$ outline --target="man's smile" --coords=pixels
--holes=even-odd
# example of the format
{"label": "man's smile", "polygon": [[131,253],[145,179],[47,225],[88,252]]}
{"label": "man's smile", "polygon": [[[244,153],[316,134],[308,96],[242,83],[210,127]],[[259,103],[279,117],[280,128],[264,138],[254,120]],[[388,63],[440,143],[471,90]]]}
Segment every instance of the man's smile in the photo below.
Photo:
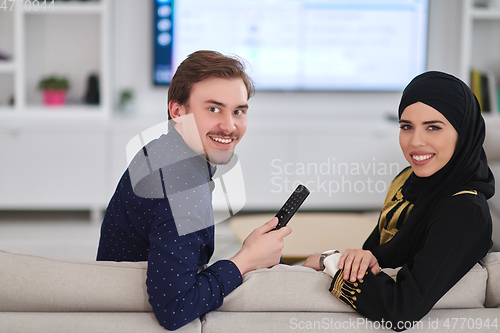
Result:
{"label": "man's smile", "polygon": [[218,143],[227,144],[228,144],[232,143],[235,139],[236,138],[228,137],[227,138],[221,137],[209,136],[212,140]]}

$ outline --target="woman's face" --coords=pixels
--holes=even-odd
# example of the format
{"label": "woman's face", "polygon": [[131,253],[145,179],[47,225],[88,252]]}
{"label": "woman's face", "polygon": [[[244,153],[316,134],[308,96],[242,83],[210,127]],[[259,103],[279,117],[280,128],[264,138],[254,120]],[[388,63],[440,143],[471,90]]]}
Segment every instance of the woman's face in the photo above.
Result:
{"label": "woman's face", "polygon": [[410,164],[415,174],[419,177],[429,177],[446,165],[451,158],[454,152],[458,138],[458,134],[452,125],[442,114],[432,107],[420,102],[417,102],[406,107],[401,116],[400,123],[400,132],[399,139],[401,148],[406,159]]}

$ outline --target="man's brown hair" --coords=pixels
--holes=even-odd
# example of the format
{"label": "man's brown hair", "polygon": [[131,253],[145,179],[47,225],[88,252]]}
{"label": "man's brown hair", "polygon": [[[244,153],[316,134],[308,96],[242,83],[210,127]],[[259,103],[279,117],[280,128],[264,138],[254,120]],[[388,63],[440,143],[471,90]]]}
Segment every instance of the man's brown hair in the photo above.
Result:
{"label": "man's brown hair", "polygon": [[[172,100],[184,105],[189,100],[191,89],[193,84],[212,77],[227,78],[241,78],[245,85],[249,98],[254,94],[255,90],[253,82],[250,77],[246,74],[244,62],[236,56],[232,57],[224,55],[218,52],[202,50],[203,51],[197,51],[189,55],[178,67],[175,74],[172,78],[168,93],[168,103]],[[168,111],[168,119],[171,119],[170,113]]]}

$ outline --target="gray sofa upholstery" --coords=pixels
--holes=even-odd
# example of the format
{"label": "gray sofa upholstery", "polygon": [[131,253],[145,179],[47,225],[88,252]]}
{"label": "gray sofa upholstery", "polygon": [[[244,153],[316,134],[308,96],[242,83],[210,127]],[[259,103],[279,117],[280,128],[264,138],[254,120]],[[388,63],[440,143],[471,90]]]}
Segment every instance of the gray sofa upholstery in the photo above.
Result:
{"label": "gray sofa upholstery", "polygon": [[[493,241],[493,251],[500,251],[500,194],[496,194],[488,201],[489,205],[492,219],[493,227],[493,233],[492,237]],[[491,164],[491,169],[495,176],[496,188],[496,192],[500,191],[500,162],[495,163]]]}
{"label": "gray sofa upholstery", "polygon": [[495,116],[493,117],[486,118],[486,136],[484,146],[490,168],[495,176],[496,188],[496,194],[488,201],[492,218],[493,226],[493,234],[492,238],[494,243],[493,248],[494,251],[500,251],[500,193],[499,195],[500,189],[500,117]]}
{"label": "gray sofa upholstery", "polygon": [[[145,283],[147,266],[145,262],[133,263],[63,261],[0,251],[0,332],[35,332],[39,333],[78,332],[142,332],[166,332],[155,319],[148,301]],[[378,332],[384,327],[377,323],[366,320],[327,292],[331,279],[324,273],[300,266],[279,265],[272,268],[257,270],[246,274],[242,285],[225,298],[223,306],[182,328],[176,332],[279,332],[302,331]],[[500,253],[489,254],[437,303],[431,312],[417,326],[418,331],[433,332],[445,330],[452,332],[497,332],[500,328]]]}

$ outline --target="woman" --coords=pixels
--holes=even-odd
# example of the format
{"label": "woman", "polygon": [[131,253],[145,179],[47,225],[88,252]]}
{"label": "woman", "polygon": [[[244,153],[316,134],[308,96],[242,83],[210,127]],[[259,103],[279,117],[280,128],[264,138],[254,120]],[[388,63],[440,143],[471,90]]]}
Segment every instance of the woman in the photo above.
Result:
{"label": "woman", "polygon": [[[323,255],[321,259],[327,273],[334,277],[330,289],[331,293],[359,313],[372,320],[386,322],[388,327],[398,330],[408,329],[408,324],[419,320],[430,311],[434,304],[468,272],[476,263],[486,255],[492,244],[491,238],[492,226],[487,199],[494,195],[494,178],[487,164],[486,156],[482,147],[485,135],[485,127],[478,101],[468,87],[456,77],[440,72],[427,72],[414,78],[404,90],[399,108],[400,136],[400,146],[410,165],[395,178],[388,191],[377,226],[365,242],[362,249],[346,250],[343,254]],[[320,269],[320,254],[313,254],[305,261],[304,266]],[[400,268],[396,281],[384,273],[380,273],[380,267]]]}

